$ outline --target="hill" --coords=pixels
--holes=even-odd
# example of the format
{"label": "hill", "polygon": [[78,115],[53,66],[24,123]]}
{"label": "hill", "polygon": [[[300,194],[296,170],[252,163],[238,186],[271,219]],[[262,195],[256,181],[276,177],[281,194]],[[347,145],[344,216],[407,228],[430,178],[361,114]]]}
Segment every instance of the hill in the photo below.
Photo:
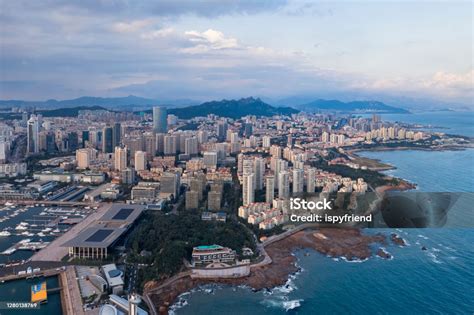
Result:
{"label": "hill", "polygon": [[41,114],[45,117],[77,117],[80,110],[109,110],[105,108],[100,106],[77,106],[79,107],[65,108],[61,108],[49,110],[38,110],[37,113]]}
{"label": "hill", "polygon": [[198,103],[191,100],[161,101],[130,95],[126,97],[97,97],[85,96],[73,99],[63,100],[58,100],[52,99],[45,101],[34,101],[12,100],[0,100],[0,108],[4,108],[13,106],[18,107],[26,106],[30,107],[34,106],[40,109],[50,109],[74,107],[84,107],[99,106],[112,109],[130,110],[134,107],[144,107],[144,108],[159,104],[172,107],[187,106]]}
{"label": "hill", "polygon": [[409,113],[407,110],[387,105],[381,102],[377,101],[361,101],[343,102],[336,100],[327,100],[319,99],[314,101],[300,105],[294,106],[297,108],[304,111],[314,112],[323,111],[335,111],[351,113]]}
{"label": "hill", "polygon": [[258,98],[248,97],[250,98],[243,98],[239,100],[227,100],[206,102],[199,105],[180,108],[176,108],[168,110],[168,114],[173,114],[182,119],[188,119],[200,116],[205,116],[212,114],[223,117],[227,117],[236,119],[248,115],[264,116],[283,115],[288,115],[299,112],[298,110],[288,107],[274,107],[264,102]]}

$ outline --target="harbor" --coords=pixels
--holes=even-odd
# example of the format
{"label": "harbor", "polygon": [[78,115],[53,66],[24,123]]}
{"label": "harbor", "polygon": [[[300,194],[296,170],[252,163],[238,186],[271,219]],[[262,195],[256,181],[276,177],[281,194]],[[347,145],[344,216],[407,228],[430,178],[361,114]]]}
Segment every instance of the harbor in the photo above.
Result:
{"label": "harbor", "polygon": [[17,263],[22,263],[28,260],[33,254],[49,245],[49,243],[69,230],[76,224],[80,222],[92,212],[96,211],[96,207],[79,205],[71,206],[52,206],[44,204],[25,204],[21,205],[18,203],[13,204],[7,202],[0,206],[0,266],[8,266]]}

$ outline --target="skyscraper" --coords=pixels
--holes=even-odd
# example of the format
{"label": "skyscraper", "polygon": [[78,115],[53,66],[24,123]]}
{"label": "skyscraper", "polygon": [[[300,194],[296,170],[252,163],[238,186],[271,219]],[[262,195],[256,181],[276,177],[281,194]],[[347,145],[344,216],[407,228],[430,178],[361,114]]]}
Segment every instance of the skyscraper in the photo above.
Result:
{"label": "skyscraper", "polygon": [[105,153],[112,153],[114,149],[113,144],[113,128],[111,127],[105,127],[103,128],[102,137],[102,151]]}
{"label": "skyscraper", "polygon": [[281,171],[278,176],[279,176],[278,185],[278,192],[279,198],[289,198],[290,193],[289,190],[289,173],[286,171]]}
{"label": "skyscraper", "polygon": [[192,137],[190,138],[186,138],[185,141],[185,154],[190,155],[188,156],[193,156],[198,154],[198,141],[196,137]]}
{"label": "skyscraper", "polygon": [[226,137],[227,129],[228,129],[228,125],[226,121],[219,121],[217,125],[217,137],[219,141],[225,141]]}
{"label": "skyscraper", "polygon": [[127,147],[115,147],[115,169],[118,171],[122,171],[126,169],[128,164],[127,161]]}
{"label": "skyscraper", "polygon": [[31,115],[31,116],[27,123],[27,153],[30,154],[34,154],[39,152],[39,120],[37,116],[35,115]]}
{"label": "skyscraper", "polygon": [[113,138],[112,136],[113,147],[120,146],[121,142],[121,124],[117,122],[117,123],[114,124],[113,129]]}
{"label": "skyscraper", "polygon": [[164,154],[167,155],[175,155],[177,152],[177,138],[175,135],[171,136],[172,135],[166,135],[168,136],[164,136]]}
{"label": "skyscraper", "polygon": [[154,107],[153,108],[153,130],[158,133],[166,133],[167,131],[167,107],[156,106]]}
{"label": "skyscraper", "polygon": [[316,169],[314,168],[309,168],[307,174],[307,192],[310,193],[314,193],[315,191],[315,179]]}
{"label": "skyscraper", "polygon": [[269,176],[266,176],[266,202],[268,203],[272,203],[274,198],[275,182],[275,176],[271,175],[267,175]]}
{"label": "skyscraper", "polygon": [[135,165],[135,170],[138,171],[146,170],[147,168],[147,161],[146,159],[147,153],[142,151],[136,151],[135,153],[135,157],[134,161]]}
{"label": "skyscraper", "polygon": [[264,159],[260,157],[256,157],[254,161],[254,167],[255,181],[256,185],[254,189],[259,190],[263,189],[264,178],[265,170],[265,159]]}
{"label": "skyscraper", "polygon": [[298,194],[303,192],[304,188],[304,171],[301,169],[294,169],[293,172],[293,194]]}
{"label": "skyscraper", "polygon": [[254,175],[252,174],[245,174],[247,175],[243,175],[243,205],[248,205],[254,202]]}

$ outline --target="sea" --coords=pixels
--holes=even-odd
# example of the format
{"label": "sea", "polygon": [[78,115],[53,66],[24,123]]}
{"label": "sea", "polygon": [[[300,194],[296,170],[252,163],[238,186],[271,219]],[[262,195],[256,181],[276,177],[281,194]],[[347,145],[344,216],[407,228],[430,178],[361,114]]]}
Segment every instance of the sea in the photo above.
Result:
{"label": "sea", "polygon": [[[58,228],[60,233],[45,232],[43,236],[38,236],[42,229],[46,228],[46,222],[52,220],[57,216],[62,216],[66,215],[72,218],[79,217],[79,213],[83,214],[86,210],[78,208],[64,208],[35,206],[31,207],[21,206],[7,206],[2,204],[0,207],[0,218],[6,220],[0,223],[0,231],[7,230],[13,235],[7,236],[0,236],[0,264],[9,264],[13,262],[19,262],[23,260],[28,260],[35,252],[27,250],[18,250],[12,254],[8,255],[2,254],[2,252],[22,240],[29,239],[34,242],[44,241],[45,242],[51,242],[63,231],[69,227],[63,224],[49,227],[52,230]],[[46,278],[22,279],[0,283],[0,302],[29,302],[31,298],[31,286],[46,281],[48,290],[59,287],[59,280],[57,276],[53,276]],[[30,310],[24,309],[8,310],[0,308],[0,314],[10,314],[14,315],[29,314],[62,314],[60,294],[57,290],[54,292],[49,292],[47,303],[40,305],[39,309]],[[29,236],[19,234],[24,231],[15,229],[21,222],[28,223],[28,228],[25,232],[29,232],[34,235]],[[14,272],[25,271],[25,267],[18,266]],[[71,212],[71,214],[63,212],[59,213],[58,210]]]}
{"label": "sea", "polygon": [[[217,285],[207,285],[183,294],[172,308],[172,313],[181,315],[218,314],[337,314],[345,313],[356,314],[474,314],[474,228],[432,228],[427,229],[366,229],[363,233],[397,233],[409,244],[405,248],[389,244],[384,248],[394,257],[390,260],[373,257],[365,261],[351,262],[329,257],[312,250],[297,250],[295,254],[300,271],[290,277],[286,285],[269,290],[254,292],[249,288]],[[417,190],[424,192],[474,192],[474,149],[462,151],[404,151],[358,152],[362,155],[394,165],[396,169],[388,171],[390,175],[401,177],[417,184]],[[383,120],[423,124],[439,127],[436,131],[474,137],[474,112],[430,112],[404,115],[382,115]],[[462,204],[463,211],[472,218],[474,211],[474,202]]]}

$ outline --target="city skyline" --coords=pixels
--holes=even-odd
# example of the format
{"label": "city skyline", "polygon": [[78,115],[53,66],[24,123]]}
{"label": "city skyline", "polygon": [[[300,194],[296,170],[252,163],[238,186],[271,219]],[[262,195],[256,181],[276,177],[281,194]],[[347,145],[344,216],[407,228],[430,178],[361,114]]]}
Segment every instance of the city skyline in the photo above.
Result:
{"label": "city skyline", "polygon": [[65,99],[88,95],[105,97],[135,95],[161,100],[189,99],[199,101],[226,98],[237,98],[253,95],[276,101],[294,97],[334,98],[343,100],[376,99],[396,105],[406,103],[421,106],[447,106],[472,108],[472,4],[468,2],[431,2],[381,3],[340,1],[335,3],[321,2],[287,1],[207,2],[198,6],[191,2],[129,3],[123,1],[70,3],[61,1],[47,2],[33,6],[24,2],[2,2],[1,58],[0,99],[46,100],[50,98]]}

